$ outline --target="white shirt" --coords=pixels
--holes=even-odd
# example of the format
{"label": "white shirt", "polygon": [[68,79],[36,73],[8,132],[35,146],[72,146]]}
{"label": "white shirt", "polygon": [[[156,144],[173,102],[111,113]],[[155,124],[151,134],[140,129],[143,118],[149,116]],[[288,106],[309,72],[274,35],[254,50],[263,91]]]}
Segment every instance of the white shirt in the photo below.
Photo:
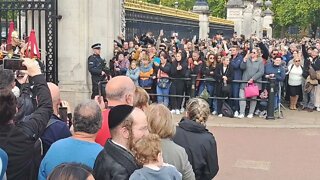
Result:
{"label": "white shirt", "polygon": [[[302,74],[303,72],[302,67],[300,66],[297,67],[297,66],[293,64],[288,67],[288,68],[290,72],[289,71],[289,75],[288,84],[291,86],[298,86],[302,84],[303,78]],[[292,66],[292,70],[291,68]]]}

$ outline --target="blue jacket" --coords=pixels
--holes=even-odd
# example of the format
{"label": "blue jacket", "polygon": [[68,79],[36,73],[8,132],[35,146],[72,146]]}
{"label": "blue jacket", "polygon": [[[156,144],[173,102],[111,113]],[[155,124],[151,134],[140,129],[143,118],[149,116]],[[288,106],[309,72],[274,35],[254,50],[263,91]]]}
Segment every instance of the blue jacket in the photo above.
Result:
{"label": "blue jacket", "polygon": [[265,67],[265,75],[274,74],[275,74],[275,77],[277,82],[281,82],[284,81],[285,77],[285,69],[280,65],[281,66],[276,66],[272,63],[268,63]]}
{"label": "blue jacket", "polygon": [[235,58],[231,60],[230,64],[233,69],[233,76],[234,74],[233,79],[236,80],[242,80],[242,70],[240,69],[240,65],[243,60],[243,56],[240,54],[238,54]]}
{"label": "blue jacket", "polygon": [[126,75],[127,76],[132,79],[132,80],[137,87],[139,84],[138,82],[140,73],[140,70],[137,66],[135,69],[131,69],[131,68],[127,70]]}

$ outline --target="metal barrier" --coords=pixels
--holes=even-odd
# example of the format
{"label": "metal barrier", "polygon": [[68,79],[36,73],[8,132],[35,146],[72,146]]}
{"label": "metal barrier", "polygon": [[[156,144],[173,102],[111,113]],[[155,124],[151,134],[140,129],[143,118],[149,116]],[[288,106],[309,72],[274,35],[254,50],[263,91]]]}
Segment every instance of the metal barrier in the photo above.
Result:
{"label": "metal barrier", "polygon": [[[274,120],[275,119],[274,112],[275,108],[274,104],[275,90],[275,82],[276,84],[275,78],[271,78],[267,81],[256,81],[256,83],[267,84],[269,84],[268,95],[268,99],[254,99],[240,98],[220,97],[214,96],[210,96],[209,99],[225,99],[236,100],[257,101],[261,101],[268,102],[267,109],[267,115],[266,119],[270,120]],[[197,78],[197,75],[193,74],[189,76],[191,77],[189,78],[177,78],[167,77],[171,80],[178,80],[191,81],[190,91],[190,95],[170,95],[172,94],[165,95],[161,94],[147,93],[151,96],[175,97],[188,98],[193,98],[197,96],[195,95],[196,89],[196,82],[199,81],[206,81],[215,82],[216,80],[212,78]],[[233,80],[232,83],[247,83],[247,81],[239,80]],[[149,77],[141,77],[144,78],[151,78]]]}

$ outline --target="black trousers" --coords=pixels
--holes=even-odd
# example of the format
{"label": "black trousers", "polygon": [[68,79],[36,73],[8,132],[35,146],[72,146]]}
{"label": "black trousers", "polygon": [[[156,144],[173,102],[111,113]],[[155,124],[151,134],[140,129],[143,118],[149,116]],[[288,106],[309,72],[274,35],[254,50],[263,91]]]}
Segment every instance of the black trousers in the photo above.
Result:
{"label": "black trousers", "polygon": [[[170,88],[170,94],[173,95],[183,95],[185,90],[185,84],[184,80],[173,80],[173,81]],[[173,109],[181,109],[181,106],[183,98],[181,97],[170,97],[170,102],[172,110]]]}

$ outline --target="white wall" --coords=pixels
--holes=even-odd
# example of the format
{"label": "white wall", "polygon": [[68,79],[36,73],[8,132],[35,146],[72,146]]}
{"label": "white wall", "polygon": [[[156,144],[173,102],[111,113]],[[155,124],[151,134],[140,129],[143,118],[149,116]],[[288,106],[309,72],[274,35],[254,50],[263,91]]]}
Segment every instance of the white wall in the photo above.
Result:
{"label": "white wall", "polygon": [[91,77],[87,67],[87,59],[91,52],[91,45],[98,42],[102,43],[102,57],[110,60],[113,48],[113,41],[119,33],[120,29],[120,2],[115,0],[59,0],[58,5],[58,14],[62,16],[62,19],[58,21],[58,70],[59,86],[61,90],[62,99],[68,100],[74,106],[84,99],[90,98],[91,90]]}

